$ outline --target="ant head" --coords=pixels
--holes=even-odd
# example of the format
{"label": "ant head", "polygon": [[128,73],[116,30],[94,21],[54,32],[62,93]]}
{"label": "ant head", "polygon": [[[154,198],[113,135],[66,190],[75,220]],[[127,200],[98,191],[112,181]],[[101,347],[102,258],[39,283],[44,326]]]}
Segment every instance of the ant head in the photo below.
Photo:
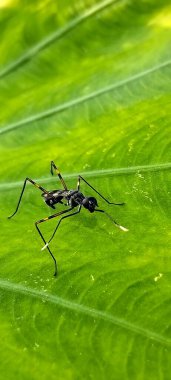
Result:
{"label": "ant head", "polygon": [[97,200],[93,197],[85,197],[82,202],[82,205],[92,213],[93,212],[94,212],[96,205],[98,208]]}

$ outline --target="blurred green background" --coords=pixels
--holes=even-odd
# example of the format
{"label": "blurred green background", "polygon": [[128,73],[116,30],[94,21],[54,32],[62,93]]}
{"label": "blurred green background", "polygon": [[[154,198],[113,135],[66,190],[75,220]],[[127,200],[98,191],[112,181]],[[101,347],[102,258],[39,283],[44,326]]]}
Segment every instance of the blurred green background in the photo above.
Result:
{"label": "blurred green background", "polygon": [[[171,5],[169,0],[112,0],[108,1],[78,0],[39,1],[27,0],[0,0],[0,201],[1,205],[0,264],[0,332],[1,336],[0,355],[0,379],[65,380],[89,379],[140,380],[170,380],[171,364],[171,205],[170,187],[171,179],[171,144],[170,140],[171,124],[171,58],[170,54],[171,32]],[[127,202],[124,207],[109,206],[97,196],[99,205],[121,224],[130,230],[126,233],[120,231],[103,215],[90,214],[84,208],[80,215],[64,220],[50,247],[58,261],[59,275],[55,280],[53,276],[53,263],[46,250],[41,252],[42,242],[35,229],[34,222],[52,213],[43,202],[38,190],[28,184],[18,214],[11,220],[6,219],[15,209],[24,179],[28,176],[49,189],[60,188],[58,180],[50,175],[50,163],[52,159],[59,166],[69,188],[75,188],[79,173],[112,202]],[[50,236],[58,221],[54,220],[40,226],[47,240]],[[84,183],[81,188],[84,194],[94,196],[93,192]]]}

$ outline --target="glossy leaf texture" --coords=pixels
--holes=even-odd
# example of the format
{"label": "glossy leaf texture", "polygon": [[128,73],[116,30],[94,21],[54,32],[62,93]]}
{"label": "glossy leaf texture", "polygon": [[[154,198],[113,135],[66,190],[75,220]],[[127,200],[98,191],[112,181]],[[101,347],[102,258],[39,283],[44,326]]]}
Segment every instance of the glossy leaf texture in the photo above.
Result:
{"label": "glossy leaf texture", "polygon": [[[127,0],[41,1],[2,0],[0,4],[0,29],[1,33],[0,56],[0,200],[1,204],[0,283],[1,306],[0,310],[1,358],[0,371],[2,379],[63,380],[89,379],[142,380],[170,380],[171,343],[171,138],[171,58],[170,54],[171,28],[171,6],[169,0]],[[110,201],[126,203],[121,207],[107,204],[83,182],[80,189],[86,196],[97,196],[99,206],[130,231],[121,231],[101,213],[89,213],[84,208],[79,215],[63,220],[50,246],[58,262],[58,278],[53,277],[53,262],[47,250],[41,251],[43,244],[35,228],[35,221],[51,215],[51,210],[42,202],[41,191],[28,184],[19,210],[12,220],[6,217],[14,212],[25,177],[32,178],[48,190],[62,188],[58,180],[50,174],[50,160],[58,164],[69,189],[76,188],[78,173]],[[57,223],[55,219],[41,225],[41,230],[48,241]],[[67,207],[59,205],[58,211]]]}

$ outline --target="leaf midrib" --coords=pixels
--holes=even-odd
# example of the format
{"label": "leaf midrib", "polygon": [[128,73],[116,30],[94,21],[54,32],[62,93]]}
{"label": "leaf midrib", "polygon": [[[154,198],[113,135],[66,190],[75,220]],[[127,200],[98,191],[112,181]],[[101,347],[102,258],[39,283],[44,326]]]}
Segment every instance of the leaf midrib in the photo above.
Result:
{"label": "leaf midrib", "polygon": [[126,319],[120,318],[109,313],[93,308],[91,308],[82,304],[71,301],[66,299],[46,292],[46,293],[35,289],[11,282],[6,280],[0,279],[0,288],[10,292],[22,294],[28,297],[28,296],[39,299],[64,308],[69,309],[77,313],[85,314],[90,317],[99,319],[113,324],[131,332],[142,336],[155,341],[163,346],[171,347],[171,340],[160,334],[155,333],[155,332],[148,329],[143,328],[137,325],[127,321]]}
{"label": "leaf midrib", "polygon": [[[80,175],[87,177],[86,178],[106,176],[110,175],[131,174],[145,172],[158,171],[167,170],[171,169],[171,162],[156,164],[146,165],[134,166],[119,168],[114,168],[99,170],[86,171],[77,173],[71,173],[63,174],[64,179],[72,179],[77,178],[79,174]],[[0,191],[4,191],[3,190],[22,186],[23,185],[23,181],[16,181],[14,182],[5,182],[0,184]],[[34,179],[37,183],[41,182],[48,183],[54,181],[56,181],[56,177],[42,177],[40,178]]]}

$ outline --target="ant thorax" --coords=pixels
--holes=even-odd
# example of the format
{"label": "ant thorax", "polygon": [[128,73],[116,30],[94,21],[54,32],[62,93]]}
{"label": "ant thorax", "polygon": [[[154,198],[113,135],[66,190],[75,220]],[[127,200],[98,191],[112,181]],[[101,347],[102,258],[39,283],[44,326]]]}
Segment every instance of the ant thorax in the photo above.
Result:
{"label": "ant thorax", "polygon": [[68,205],[72,207],[75,207],[79,205],[82,205],[83,200],[85,199],[84,195],[80,192],[79,191],[71,190],[70,193],[67,198],[68,200]]}

